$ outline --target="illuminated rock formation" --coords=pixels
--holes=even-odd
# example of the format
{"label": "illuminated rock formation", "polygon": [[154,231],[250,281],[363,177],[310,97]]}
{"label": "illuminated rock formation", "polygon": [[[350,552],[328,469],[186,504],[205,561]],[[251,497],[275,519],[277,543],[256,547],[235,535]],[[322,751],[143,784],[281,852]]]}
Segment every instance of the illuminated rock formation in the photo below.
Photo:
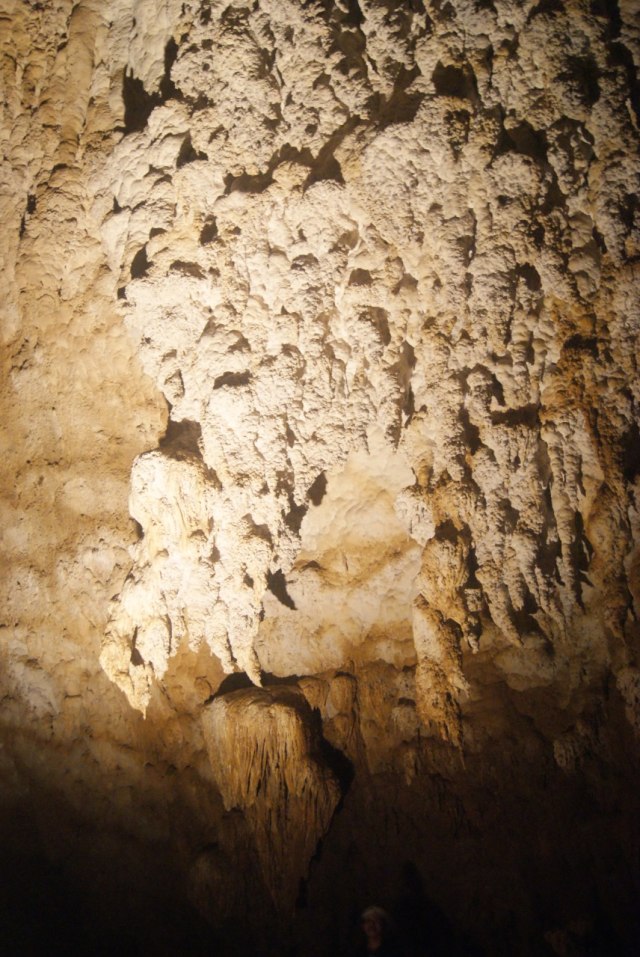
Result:
{"label": "illuminated rock formation", "polygon": [[[151,842],[163,842],[178,886],[223,933],[246,917],[249,881],[257,881],[254,921],[304,939],[304,929],[277,925],[309,893],[319,915],[335,907],[339,874],[354,887],[340,899],[346,912],[366,893],[394,894],[384,861],[419,860],[433,895],[466,932],[491,948],[502,936],[517,950],[533,931],[559,954],[595,893],[618,941],[629,939],[627,898],[602,877],[610,869],[624,885],[632,857],[625,828],[633,817],[640,715],[640,567],[638,130],[640,34],[637,3],[384,0],[79,0],[9,2],[0,13],[3,84],[2,262],[4,605],[2,767],[10,806],[45,786],[108,835],[130,834],[144,860]],[[542,809],[548,780],[553,797],[513,846],[511,862],[570,859],[577,890],[556,906],[544,897],[541,874],[503,879],[498,849],[521,805]],[[571,801],[583,801],[584,834],[561,834]],[[578,876],[611,844],[611,856],[591,878]]]}
{"label": "illuminated rock formation", "polygon": [[313,726],[309,707],[303,695],[285,688],[278,690],[237,691],[220,697],[208,707],[203,718],[205,737],[213,770],[227,810],[242,808],[250,824],[266,883],[280,906],[290,907],[296,898],[300,881],[306,874],[307,863],[314,854],[319,841],[325,834],[340,796],[339,784],[321,760],[320,738]]}

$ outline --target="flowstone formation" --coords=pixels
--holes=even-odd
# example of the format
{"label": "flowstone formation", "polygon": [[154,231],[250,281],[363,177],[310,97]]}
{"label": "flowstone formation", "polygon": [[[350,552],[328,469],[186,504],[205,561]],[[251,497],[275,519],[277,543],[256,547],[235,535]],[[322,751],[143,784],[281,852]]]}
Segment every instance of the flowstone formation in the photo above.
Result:
{"label": "flowstone formation", "polygon": [[[54,0],[0,4],[3,85],[2,255],[5,454],[2,717],[3,829],[24,804],[51,861],[64,861],[70,875],[104,874],[104,860],[136,862],[114,908],[128,928],[138,894],[150,915],[139,931],[154,954],[171,945],[156,917],[189,900],[220,934],[219,952],[281,954],[296,944],[308,955],[352,952],[352,916],[375,898],[404,917],[409,946],[463,953],[473,939],[489,953],[633,953],[632,903],[637,886],[638,738],[640,731],[640,379],[638,375],[640,8],[636,0],[433,0]],[[445,911],[455,928],[418,923],[427,896]],[[69,833],[83,835],[77,860],[67,850]]]}
{"label": "flowstone formation", "polygon": [[207,644],[227,672],[242,670],[258,685],[262,674],[318,673],[352,660],[416,664],[416,705],[426,728],[462,741],[461,703],[472,693],[462,662],[467,652],[489,655],[506,682],[518,691],[555,685],[575,710],[612,665],[633,710],[636,685],[629,650],[634,575],[627,576],[637,512],[634,488],[637,399],[634,198],[638,189],[632,93],[606,42],[612,23],[579,4],[567,11],[515,5],[426,9],[421,5],[279,3],[183,5],[166,37],[164,64],[132,49],[124,84],[126,130],[104,170],[111,190],[96,188],[110,262],[119,267],[122,313],[146,368],[171,408],[169,430],[159,449],[140,458],[133,469],[131,511],[143,531],[130,576],[113,610],[101,663],[142,710],[180,644]]}
{"label": "flowstone formation", "polygon": [[203,721],[210,761],[227,810],[242,808],[254,833],[266,884],[271,889],[277,904],[287,908],[297,895],[300,882],[306,875],[307,864],[327,830],[340,797],[339,782],[320,759],[321,739],[304,694],[282,687],[268,691],[239,690],[218,698],[206,712]]}

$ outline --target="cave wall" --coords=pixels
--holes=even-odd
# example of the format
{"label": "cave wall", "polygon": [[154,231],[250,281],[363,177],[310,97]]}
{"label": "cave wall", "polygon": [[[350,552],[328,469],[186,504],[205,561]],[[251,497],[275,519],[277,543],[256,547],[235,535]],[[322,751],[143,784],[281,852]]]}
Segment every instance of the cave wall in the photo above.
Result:
{"label": "cave wall", "polygon": [[[638,133],[640,32],[638,3],[526,2],[116,0],[5,1],[0,8],[2,83],[2,443],[1,822],[12,891],[1,901],[20,947],[36,946],[39,926],[96,953],[96,926],[110,926],[112,937],[152,953],[217,944],[225,953],[349,952],[358,910],[374,899],[410,919],[420,909],[435,946],[499,953],[631,953],[637,925],[640,551],[638,391]],[[83,901],[87,925],[71,915],[71,900]],[[47,911],[50,885],[63,888]]]}

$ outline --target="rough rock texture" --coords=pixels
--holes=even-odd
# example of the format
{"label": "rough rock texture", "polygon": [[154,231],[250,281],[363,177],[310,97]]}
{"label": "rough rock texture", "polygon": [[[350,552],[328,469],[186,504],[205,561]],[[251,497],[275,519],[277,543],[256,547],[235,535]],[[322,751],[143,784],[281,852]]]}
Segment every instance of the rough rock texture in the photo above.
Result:
{"label": "rough rock texture", "polygon": [[168,900],[180,945],[197,909],[229,952],[278,952],[297,942],[307,954],[348,951],[353,914],[374,897],[399,911],[418,951],[424,894],[445,912],[452,927],[428,932],[497,953],[622,953],[633,947],[638,852],[638,736],[640,732],[640,379],[638,375],[640,224],[638,144],[640,4],[622,1],[173,0],[2,0],[0,11],[3,98],[1,204],[3,415],[2,825],[27,887],[46,862],[83,883],[88,907],[143,939],[151,954],[172,946]]}
{"label": "rough rock texture", "polygon": [[296,897],[300,881],[305,876],[307,864],[328,827],[340,796],[339,783],[320,760],[321,737],[310,733],[314,723],[304,694],[286,689],[239,691],[222,696],[213,702],[203,717],[205,738],[213,772],[227,810],[241,808],[253,833],[266,883],[278,904],[287,907]]}

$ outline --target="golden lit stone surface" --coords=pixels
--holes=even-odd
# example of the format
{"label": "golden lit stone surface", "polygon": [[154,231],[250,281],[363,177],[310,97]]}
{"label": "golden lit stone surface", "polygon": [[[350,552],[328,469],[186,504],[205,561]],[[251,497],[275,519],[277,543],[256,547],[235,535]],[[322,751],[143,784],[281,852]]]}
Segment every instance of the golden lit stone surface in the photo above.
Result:
{"label": "golden lit stone surface", "polygon": [[[166,904],[196,908],[216,931],[222,951],[281,953],[296,941],[306,954],[349,951],[349,914],[376,898],[390,907],[399,896],[401,862],[410,860],[462,939],[515,953],[593,953],[631,946],[640,715],[638,264],[638,79],[640,11],[636,2],[321,0],[107,0],[5,1],[0,8],[3,161],[0,181],[2,341],[2,819],[11,858],[54,862],[83,884],[91,906],[127,920],[126,898],[138,901],[150,954],[170,942]],[[129,860],[126,880],[105,864]],[[30,823],[26,844],[15,817]]]}

